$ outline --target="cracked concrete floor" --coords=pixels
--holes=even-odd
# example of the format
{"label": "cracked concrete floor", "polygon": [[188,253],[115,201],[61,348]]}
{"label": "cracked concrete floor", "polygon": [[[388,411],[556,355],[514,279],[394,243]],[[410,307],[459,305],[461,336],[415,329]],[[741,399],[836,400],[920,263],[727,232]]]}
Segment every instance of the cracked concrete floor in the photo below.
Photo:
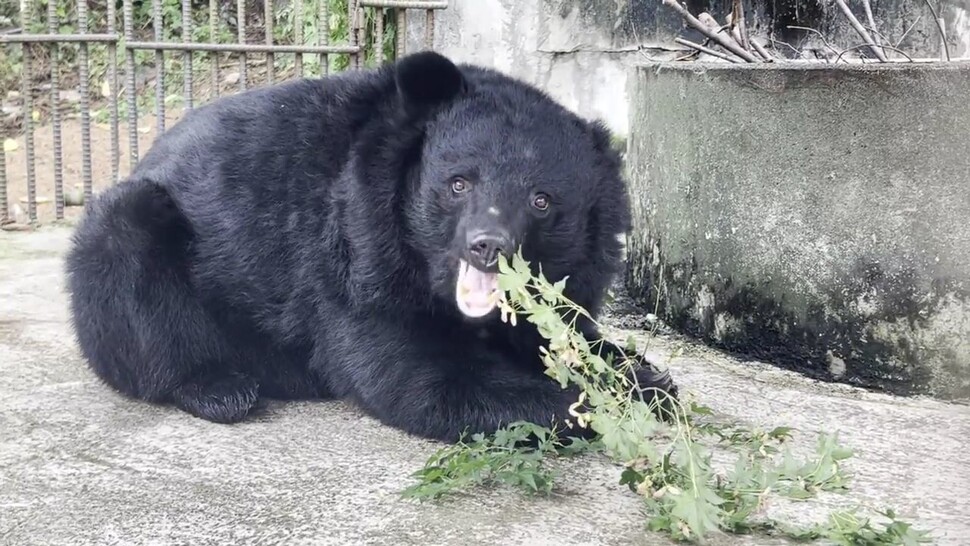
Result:
{"label": "cracked concrete floor", "polygon": [[[174,410],[124,400],[99,384],[81,363],[68,326],[61,260],[70,233],[66,227],[51,227],[32,233],[0,233],[0,543],[13,545],[72,544],[516,544],[529,545],[664,544],[670,541],[645,531],[638,499],[617,483],[619,470],[591,456],[561,464],[561,491],[550,498],[529,498],[501,490],[481,491],[437,505],[406,502],[397,495],[437,444],[412,438],[380,425],[342,402],[275,403],[260,418],[232,427],[207,423]],[[862,502],[873,508],[891,507],[933,533],[938,544],[970,545],[970,408],[924,399],[902,399],[843,386],[822,384],[754,362],[740,362],[689,342],[660,337],[650,347],[660,357],[683,351],[669,362],[679,382],[720,413],[762,426],[797,426],[797,446],[811,450],[816,432],[835,431],[857,454],[846,466],[853,476],[848,495],[826,495],[810,502],[772,505],[773,513],[799,521],[822,520],[827,509]],[[713,544],[775,544],[775,539],[717,536]]]}

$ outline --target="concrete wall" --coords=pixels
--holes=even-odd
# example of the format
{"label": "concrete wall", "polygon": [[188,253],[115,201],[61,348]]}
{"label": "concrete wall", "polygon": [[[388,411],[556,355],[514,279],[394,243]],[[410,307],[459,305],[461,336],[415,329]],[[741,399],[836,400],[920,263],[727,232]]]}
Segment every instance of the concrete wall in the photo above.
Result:
{"label": "concrete wall", "polygon": [[[449,0],[450,8],[436,12],[435,48],[459,60],[478,62],[504,70],[540,86],[581,115],[604,119],[614,131],[625,135],[628,131],[628,99],[626,93],[627,70],[636,63],[652,60],[667,60],[682,54],[682,48],[671,41],[681,35],[698,42],[702,39],[693,31],[686,31],[680,18],[657,0]],[[812,32],[787,28],[794,25],[819,29],[835,47],[848,47],[861,42],[833,3],[823,0],[746,0],[748,25],[761,35],[770,30],[776,39],[823,53],[827,51]],[[900,47],[913,56],[934,57],[938,54],[938,34],[924,0],[872,0],[877,26],[894,44],[906,35]],[[941,14],[945,21],[952,56],[965,56],[970,50],[970,0],[953,0],[943,3]],[[424,14],[414,10],[408,18],[409,49],[420,49],[424,35]],[[730,2],[709,3],[705,0],[690,0],[685,3],[693,13],[708,9],[722,22]],[[857,3],[851,3],[860,19],[865,19]]]}
{"label": "concrete wall", "polygon": [[970,107],[970,63],[918,67],[902,65],[829,69],[733,68],[722,65],[650,65],[637,68],[631,80],[631,129],[628,157],[636,220],[635,236],[629,241],[628,285],[635,298],[652,307],[658,298],[668,323],[724,347],[829,378],[949,398],[970,398]]}

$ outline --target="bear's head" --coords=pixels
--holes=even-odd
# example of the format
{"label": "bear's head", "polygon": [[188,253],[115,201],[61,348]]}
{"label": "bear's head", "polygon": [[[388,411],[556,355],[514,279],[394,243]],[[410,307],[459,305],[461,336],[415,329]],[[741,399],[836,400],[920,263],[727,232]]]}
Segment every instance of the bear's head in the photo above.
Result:
{"label": "bear's head", "polygon": [[[609,285],[621,266],[622,244],[630,224],[628,195],[621,177],[619,155],[611,148],[609,133],[602,124],[581,119],[532,86],[485,68],[455,64],[438,53],[424,52],[406,56],[391,66],[396,91],[397,135],[406,126],[414,137],[402,165],[409,174],[400,179],[397,206],[387,207],[388,215],[401,210],[399,234],[403,236],[411,265],[404,277],[419,269],[421,277],[397,282],[396,290],[424,293],[438,305],[449,305],[470,321],[496,317],[498,254],[512,255],[520,248],[524,257],[553,282],[568,276],[566,295],[595,314]],[[375,218],[375,222],[387,222],[389,218]]]}

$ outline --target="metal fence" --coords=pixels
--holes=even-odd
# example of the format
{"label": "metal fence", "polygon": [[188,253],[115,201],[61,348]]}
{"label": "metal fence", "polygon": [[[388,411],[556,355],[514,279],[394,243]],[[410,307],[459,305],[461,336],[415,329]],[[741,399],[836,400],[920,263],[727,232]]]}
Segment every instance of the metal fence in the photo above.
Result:
{"label": "metal fence", "polygon": [[[128,172],[139,159],[139,116],[136,55],[153,52],[155,138],[165,130],[166,120],[166,55],[181,55],[182,103],[184,110],[200,103],[193,87],[199,80],[193,69],[193,60],[209,56],[210,99],[220,96],[225,81],[220,76],[219,54],[238,61],[238,92],[256,84],[250,74],[253,55],[265,58],[264,84],[276,81],[276,56],[293,55],[292,76],[304,76],[304,55],[317,56],[321,76],[331,70],[331,56],[342,56],[347,61],[342,69],[362,69],[366,52],[361,41],[366,15],[375,45],[369,63],[385,63],[385,28],[393,24],[392,53],[395,58],[405,53],[409,9],[424,11],[424,46],[432,48],[435,10],[447,9],[448,1],[357,0],[318,0],[316,13],[304,13],[304,0],[279,0],[278,8],[289,9],[293,23],[292,44],[277,43],[273,0],[235,0],[236,37],[231,44],[212,39],[225,31],[226,0],[208,0],[208,40],[195,42],[192,38],[194,19],[200,12],[190,0],[120,0],[122,27],[119,33],[116,0],[107,0],[103,28],[92,32],[89,21],[89,0],[76,0],[74,25],[66,25],[59,15],[58,0],[46,0],[46,32],[29,32],[41,19],[33,8],[38,0],[20,0],[20,27],[0,32],[0,48],[20,48],[21,70],[19,91],[4,91],[1,95],[18,93],[21,101],[18,129],[6,129],[4,147],[0,149],[0,226],[12,229],[38,225],[37,164],[39,158],[52,165],[54,220],[64,220],[65,208],[89,202],[93,194],[92,155],[110,162],[110,185],[124,176],[121,170],[121,108],[126,109]],[[64,137],[59,78],[65,69],[59,54],[62,48],[77,46],[75,67],[79,76],[76,103],[80,125],[80,194],[65,198],[65,166],[63,157]],[[106,48],[105,87],[109,149],[92,150],[91,127],[90,50],[95,47]],[[45,95],[50,102],[51,152],[54,157],[38,157],[34,102]],[[181,1],[181,39],[165,39],[163,10]],[[134,6],[145,9],[151,1],[152,41],[140,40],[134,25]],[[331,11],[334,4],[346,3],[345,36],[341,43],[331,43]],[[259,44],[247,36],[247,10],[261,2],[264,22],[259,30],[266,38]],[[41,86],[32,66],[40,51],[49,56],[49,81]],[[9,175],[8,142],[27,167],[18,176]],[[8,189],[15,185],[26,186],[26,212],[10,200]],[[315,18],[316,43],[306,43],[302,32],[311,18]],[[12,206],[23,218],[18,220],[12,212]]]}

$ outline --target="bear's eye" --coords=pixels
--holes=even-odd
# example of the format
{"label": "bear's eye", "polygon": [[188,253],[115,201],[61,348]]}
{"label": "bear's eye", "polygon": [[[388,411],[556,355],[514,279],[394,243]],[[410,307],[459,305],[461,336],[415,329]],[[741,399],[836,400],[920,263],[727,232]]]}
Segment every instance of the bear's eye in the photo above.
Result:
{"label": "bear's eye", "polygon": [[540,193],[533,197],[532,206],[541,211],[545,211],[549,205],[549,197],[544,194]]}
{"label": "bear's eye", "polygon": [[457,177],[452,180],[451,186],[453,193],[462,193],[468,190],[469,186],[468,182],[462,178]]}

